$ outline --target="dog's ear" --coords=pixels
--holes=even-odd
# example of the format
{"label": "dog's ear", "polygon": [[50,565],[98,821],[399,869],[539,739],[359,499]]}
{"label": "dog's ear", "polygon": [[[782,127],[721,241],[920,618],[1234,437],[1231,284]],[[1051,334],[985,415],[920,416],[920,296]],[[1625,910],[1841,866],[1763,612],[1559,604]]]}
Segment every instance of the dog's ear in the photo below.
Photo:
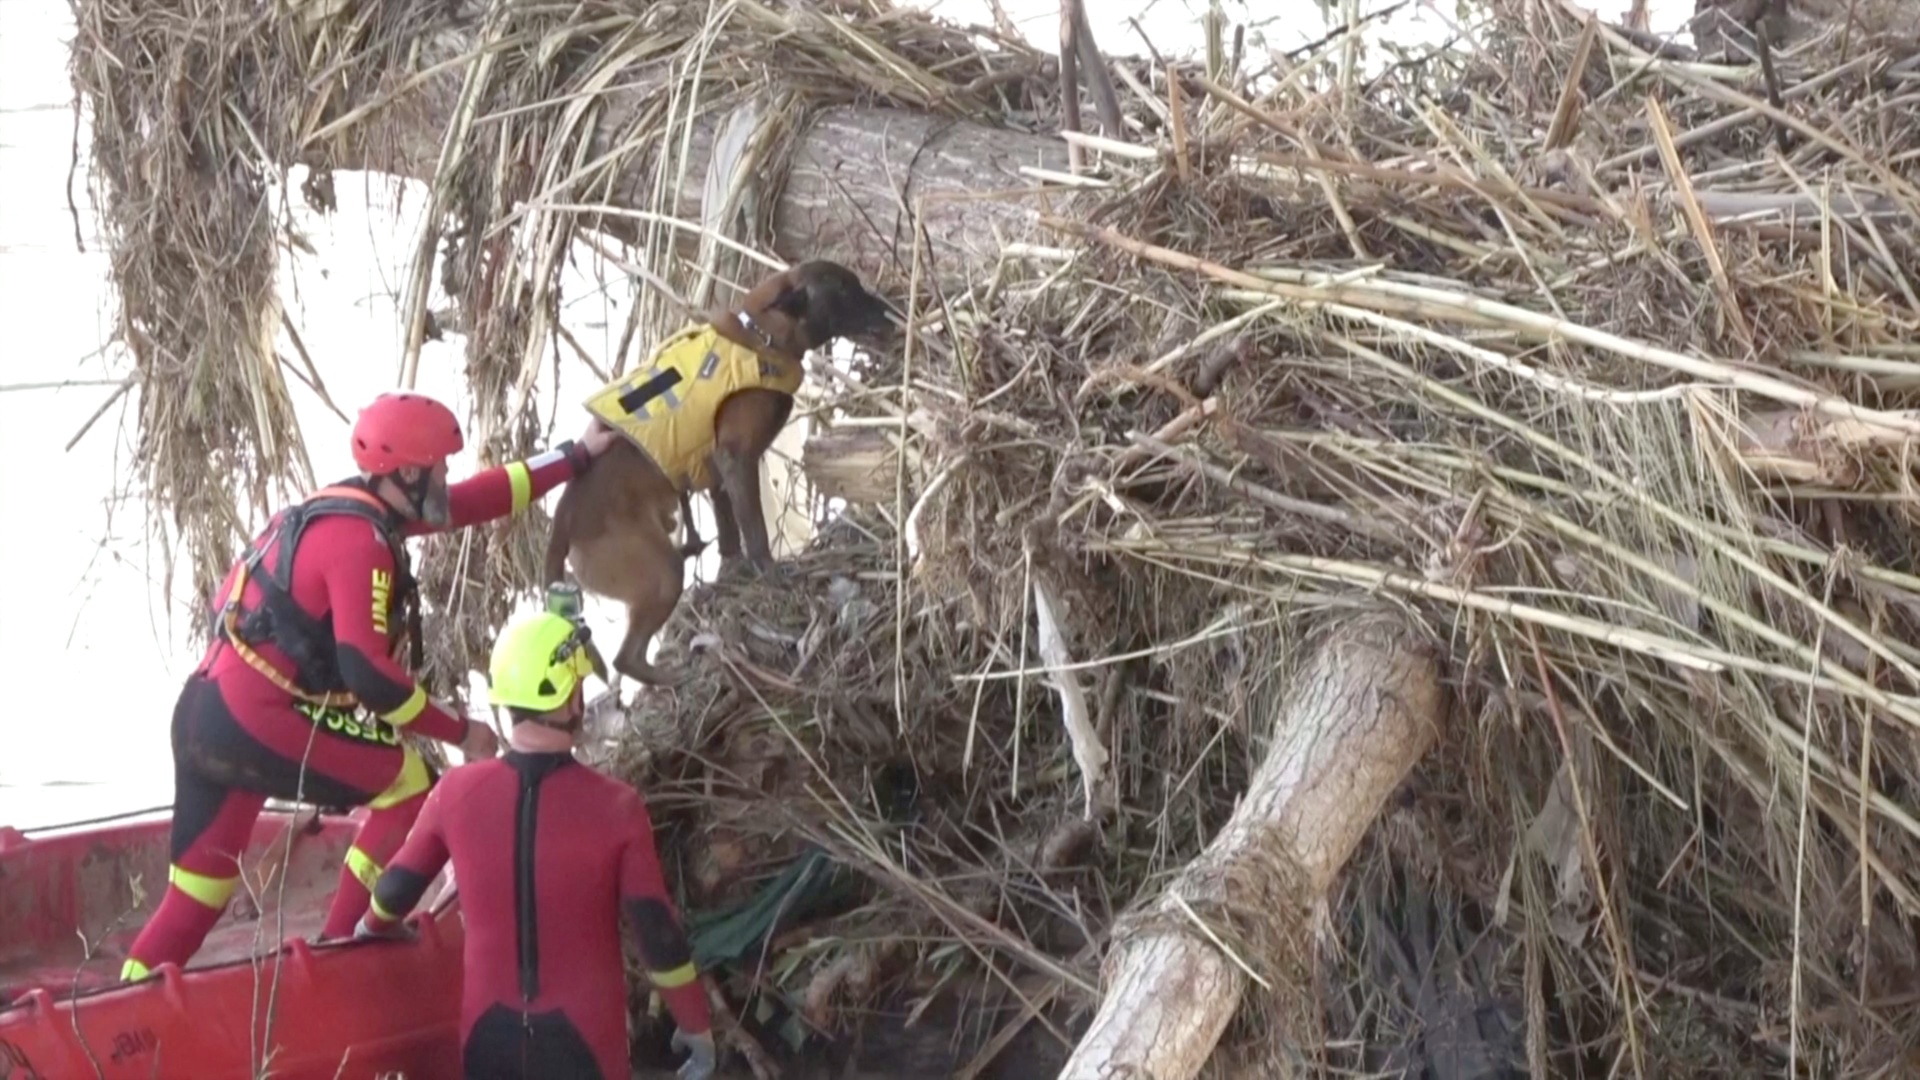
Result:
{"label": "dog's ear", "polygon": [[796,285],[789,283],[782,285],[781,290],[767,306],[769,310],[780,313],[797,322],[803,322],[806,318],[809,308],[808,288],[804,285]]}

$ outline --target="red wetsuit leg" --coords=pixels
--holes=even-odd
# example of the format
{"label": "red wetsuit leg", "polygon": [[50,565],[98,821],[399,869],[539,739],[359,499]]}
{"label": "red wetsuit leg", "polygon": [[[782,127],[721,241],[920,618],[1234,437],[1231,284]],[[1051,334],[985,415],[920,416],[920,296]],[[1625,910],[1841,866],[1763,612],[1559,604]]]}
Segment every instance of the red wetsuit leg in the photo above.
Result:
{"label": "red wetsuit leg", "polygon": [[198,807],[210,808],[208,824],[195,834],[195,841],[171,864],[167,888],[156,910],[130,948],[122,977],[139,979],[163,963],[187,964],[224,913],[239,878],[238,859],[234,852],[243,852],[266,798],[258,793],[194,783],[177,787],[175,813]]}
{"label": "red wetsuit leg", "polygon": [[139,979],[161,963],[184,964],[193,956],[222,914],[238,880],[238,857],[245,849],[266,796],[228,785],[219,771],[201,768],[203,757],[194,751],[203,740],[199,730],[209,713],[225,712],[216,687],[208,681],[193,679],[182,689],[174,712],[172,738],[175,762],[175,777],[169,881],[159,906],[132,944],[122,977]]}
{"label": "red wetsuit leg", "polygon": [[374,809],[362,824],[348,853],[323,930],[323,937],[331,939],[350,936],[359,920],[367,912],[373,886],[386,865],[401,847],[425,804],[427,793],[423,791],[405,798],[396,804]]}

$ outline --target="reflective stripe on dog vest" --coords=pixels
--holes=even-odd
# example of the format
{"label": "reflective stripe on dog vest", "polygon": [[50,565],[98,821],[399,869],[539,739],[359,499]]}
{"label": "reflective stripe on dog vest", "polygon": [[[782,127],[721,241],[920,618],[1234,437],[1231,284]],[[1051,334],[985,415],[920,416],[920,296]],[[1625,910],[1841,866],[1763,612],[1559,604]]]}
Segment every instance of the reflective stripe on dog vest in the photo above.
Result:
{"label": "reflective stripe on dog vest", "polygon": [[720,406],[732,392],[763,387],[793,395],[803,382],[799,366],[766,361],[752,350],[719,335],[710,325],[699,323],[665,340],[644,365],[621,379],[600,388],[585,403],[589,411],[633,440],[648,454],[677,487],[699,489],[709,485],[708,458],[715,441],[715,424]]}

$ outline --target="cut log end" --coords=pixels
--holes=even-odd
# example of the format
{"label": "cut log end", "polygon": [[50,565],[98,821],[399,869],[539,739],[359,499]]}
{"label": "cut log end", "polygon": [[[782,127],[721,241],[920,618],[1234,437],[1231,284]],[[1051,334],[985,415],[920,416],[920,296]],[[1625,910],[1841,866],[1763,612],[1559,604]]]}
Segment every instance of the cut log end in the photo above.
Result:
{"label": "cut log end", "polygon": [[871,428],[828,431],[808,438],[803,451],[802,467],[809,482],[817,494],[858,504],[890,504],[896,500],[899,457],[891,433]]}

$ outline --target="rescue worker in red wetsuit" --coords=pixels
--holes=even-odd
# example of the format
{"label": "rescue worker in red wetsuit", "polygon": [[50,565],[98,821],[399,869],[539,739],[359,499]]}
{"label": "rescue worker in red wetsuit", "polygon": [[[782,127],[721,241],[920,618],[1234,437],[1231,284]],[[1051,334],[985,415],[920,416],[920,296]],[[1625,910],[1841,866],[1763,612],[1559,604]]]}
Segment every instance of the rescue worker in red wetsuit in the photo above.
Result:
{"label": "rescue worker in red wetsuit", "polygon": [[459,421],[445,405],[416,393],[387,393],[360,412],[350,438],[359,476],[320,491],[276,516],[231,570],[216,598],[214,639],[177,699],[172,722],[175,787],[168,886],[160,905],[131,946],[121,978],[139,980],[163,963],[186,964],[218,920],[238,881],[237,855],[247,848],[258,815],[268,797],[371,810],[347,855],[322,936],[341,939],[353,933],[384,862],[398,849],[436,777],[415,749],[401,746],[400,728],[460,746],[468,757],[491,757],[498,749],[491,729],[431,700],[408,671],[420,667],[420,617],[404,539],[507,517],[581,472],[618,437],[603,425],[532,459],[491,468],[449,487],[446,459],[464,447]]}
{"label": "rescue worker in red wetsuit", "polygon": [[380,878],[357,937],[409,935],[402,922],[450,858],[460,893],[465,933],[461,1043],[465,1080],[626,1080],[631,1074],[619,915],[626,914],[651,978],[677,1023],[672,1047],[690,1051],[678,1074],[684,1080],[708,1080],[716,1064],[709,1009],[661,872],[645,802],[633,788],[576,761],[571,752],[584,721],[582,682],[589,669],[586,628],[551,610],[514,622],[496,644],[490,660],[491,700],[508,710],[512,723],[505,757],[455,767],[436,785],[406,842]]}

